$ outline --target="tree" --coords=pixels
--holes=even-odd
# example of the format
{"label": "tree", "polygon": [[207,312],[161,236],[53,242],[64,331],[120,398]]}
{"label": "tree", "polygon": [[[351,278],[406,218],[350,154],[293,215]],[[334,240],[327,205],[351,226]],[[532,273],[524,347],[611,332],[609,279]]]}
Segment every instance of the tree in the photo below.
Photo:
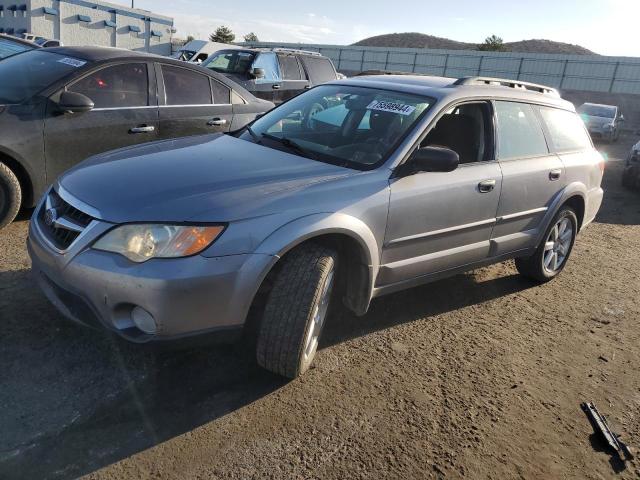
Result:
{"label": "tree", "polygon": [[224,43],[232,43],[235,39],[235,34],[231,30],[231,29],[225,26],[221,26],[216,29],[215,33],[210,34],[209,40],[213,42]]}
{"label": "tree", "polygon": [[479,50],[484,51],[507,51],[502,38],[495,35],[491,35],[485,39],[484,43],[479,45]]}
{"label": "tree", "polygon": [[258,37],[254,32],[250,32],[244,36],[244,41],[248,43],[257,42],[259,41]]}
{"label": "tree", "polygon": [[188,35],[186,39],[187,44],[188,43],[194,40],[195,39],[193,35]]}

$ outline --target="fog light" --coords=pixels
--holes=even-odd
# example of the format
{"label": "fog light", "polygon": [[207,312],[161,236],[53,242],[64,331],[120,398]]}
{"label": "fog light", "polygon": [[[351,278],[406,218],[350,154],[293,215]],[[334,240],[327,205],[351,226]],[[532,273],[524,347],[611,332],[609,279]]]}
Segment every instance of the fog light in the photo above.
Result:
{"label": "fog light", "polygon": [[141,307],[137,306],[133,308],[131,313],[131,317],[134,323],[139,329],[145,333],[150,334],[155,334],[157,330],[157,326],[155,321],[152,315]]}

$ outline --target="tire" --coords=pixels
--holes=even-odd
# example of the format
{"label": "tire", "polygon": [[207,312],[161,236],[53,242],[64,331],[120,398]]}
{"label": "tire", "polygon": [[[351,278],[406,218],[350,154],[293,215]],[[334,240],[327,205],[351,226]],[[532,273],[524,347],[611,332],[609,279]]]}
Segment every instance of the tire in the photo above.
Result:
{"label": "tire", "polygon": [[4,164],[0,162],[0,229],[12,222],[17,215],[21,205],[22,199],[22,194],[19,182],[13,171]]}
{"label": "tire", "polygon": [[[544,235],[541,243],[532,256],[528,257],[516,258],[515,262],[518,272],[522,275],[541,283],[548,282],[557,276],[564,268],[569,258],[574,245],[577,233],[577,218],[575,212],[569,207],[566,206],[561,208],[551,223]],[[564,241],[561,241],[566,230],[562,230],[561,224],[565,226],[571,226],[570,236]],[[555,236],[554,229],[559,226],[559,235]],[[558,263],[555,263],[553,259],[554,254]],[[549,249],[551,243],[555,244]]]}
{"label": "tire", "polygon": [[285,256],[266,303],[258,335],[256,350],[257,363],[265,369],[291,379],[298,377],[309,368],[315,356],[317,346],[325,321],[336,277],[338,256],[334,250],[310,242],[295,249]]}

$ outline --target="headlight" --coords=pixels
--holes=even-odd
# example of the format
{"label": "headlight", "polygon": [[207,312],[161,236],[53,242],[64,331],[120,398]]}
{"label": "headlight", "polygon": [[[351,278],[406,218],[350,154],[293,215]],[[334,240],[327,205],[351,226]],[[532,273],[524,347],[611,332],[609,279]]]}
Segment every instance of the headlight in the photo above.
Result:
{"label": "headlight", "polygon": [[135,262],[141,263],[152,258],[175,258],[193,255],[202,251],[218,238],[224,229],[224,226],[188,226],[153,224],[133,224],[118,227],[108,232],[93,245],[94,249],[118,253]]}

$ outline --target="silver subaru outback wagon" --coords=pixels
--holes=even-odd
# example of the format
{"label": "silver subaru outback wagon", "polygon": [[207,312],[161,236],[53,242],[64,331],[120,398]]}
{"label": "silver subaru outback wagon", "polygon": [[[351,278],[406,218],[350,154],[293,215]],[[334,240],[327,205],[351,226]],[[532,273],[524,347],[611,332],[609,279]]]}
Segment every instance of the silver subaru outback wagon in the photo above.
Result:
{"label": "silver subaru outback wagon", "polygon": [[579,231],[594,219],[602,200],[603,157],[597,153],[573,105],[561,99],[556,90],[539,85],[488,78],[448,78],[394,75],[340,80],[317,87],[285,103],[236,133],[189,137],[131,147],[92,157],[63,175],[43,197],[33,215],[28,243],[33,269],[46,295],[63,314],[80,323],[106,328],[133,342],[149,342],[215,332],[241,333],[249,311],[260,313],[256,345],[257,362],[264,368],[291,378],[302,374],[312,363],[331,302],[340,301],[358,315],[364,315],[375,297],[514,257],[520,273],[541,283],[551,280],[564,269]]}

